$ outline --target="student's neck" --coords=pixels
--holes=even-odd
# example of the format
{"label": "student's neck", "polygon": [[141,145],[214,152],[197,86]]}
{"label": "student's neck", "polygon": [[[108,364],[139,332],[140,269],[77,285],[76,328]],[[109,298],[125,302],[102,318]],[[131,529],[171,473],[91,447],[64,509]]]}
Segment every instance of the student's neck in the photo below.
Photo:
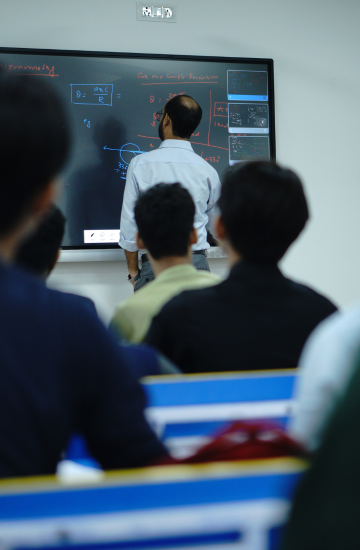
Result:
{"label": "student's neck", "polygon": [[153,270],[155,277],[156,277],[162,272],[169,268],[181,265],[192,265],[191,256],[191,252],[190,254],[182,257],[176,256],[166,257],[159,260],[154,260],[156,259],[151,258],[151,262]]}
{"label": "student's neck", "polygon": [[224,249],[228,256],[228,265],[231,270],[237,263],[238,263],[243,260],[242,256],[229,245],[225,247],[224,248]]}

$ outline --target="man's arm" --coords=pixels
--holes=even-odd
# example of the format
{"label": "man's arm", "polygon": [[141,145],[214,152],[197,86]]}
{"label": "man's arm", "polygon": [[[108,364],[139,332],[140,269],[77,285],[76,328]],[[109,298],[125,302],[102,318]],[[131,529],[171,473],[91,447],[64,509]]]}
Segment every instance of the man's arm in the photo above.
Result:
{"label": "man's arm", "polygon": [[125,250],[125,254],[127,262],[128,267],[128,271],[131,277],[132,278],[136,276],[139,270],[138,263],[138,251],[134,252],[131,252],[127,250]]}
{"label": "man's arm", "polygon": [[135,203],[138,197],[138,186],[134,175],[133,162],[132,160],[128,168],[124,193],[120,222],[120,239],[119,244],[125,251],[125,252],[129,273],[132,279],[138,272],[138,247],[136,241],[136,236],[137,228],[134,216],[134,209]]}
{"label": "man's arm", "polygon": [[220,196],[221,188],[221,183],[218,174],[214,169],[214,172],[209,179],[209,198],[207,206],[206,214],[208,215],[208,220],[207,229],[217,241],[217,236],[215,230],[215,225],[216,219],[218,215],[217,202]]}

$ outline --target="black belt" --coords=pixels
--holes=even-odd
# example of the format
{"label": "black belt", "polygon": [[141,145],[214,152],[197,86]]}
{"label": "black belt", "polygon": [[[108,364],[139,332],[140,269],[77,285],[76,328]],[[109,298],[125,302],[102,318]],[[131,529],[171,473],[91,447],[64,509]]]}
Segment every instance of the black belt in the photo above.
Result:
{"label": "black belt", "polygon": [[[141,257],[141,263],[144,264],[144,263],[149,262],[149,258],[148,258],[147,254],[142,254]],[[206,255],[206,251],[204,250],[197,250],[192,252],[194,254],[200,254],[205,256]]]}

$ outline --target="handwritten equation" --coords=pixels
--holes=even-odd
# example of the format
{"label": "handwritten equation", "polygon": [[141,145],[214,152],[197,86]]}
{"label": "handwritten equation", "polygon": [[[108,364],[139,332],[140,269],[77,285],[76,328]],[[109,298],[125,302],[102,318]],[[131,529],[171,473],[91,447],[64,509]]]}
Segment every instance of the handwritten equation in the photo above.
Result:
{"label": "handwritten equation", "polygon": [[113,92],[113,84],[70,84],[71,90],[71,103],[75,104],[92,105],[103,105],[112,106]]}
{"label": "handwritten equation", "polygon": [[137,144],[131,143],[125,143],[120,149],[114,148],[109,147],[105,145],[103,148],[105,150],[115,151],[119,151],[120,159],[118,162],[117,168],[113,168],[119,175],[121,179],[126,179],[127,169],[130,162],[134,157],[140,154],[144,153]]}
{"label": "handwritten equation", "polygon": [[[221,118],[219,122],[216,120],[212,121],[212,113],[214,108],[211,91],[209,91],[209,103],[207,108],[203,103],[203,113],[208,108],[209,117],[207,121],[191,135],[191,144],[210,147],[212,152],[204,157],[204,152],[201,150],[201,156],[209,162],[214,163],[221,162],[220,157],[213,150],[218,149],[228,151],[227,142],[227,133],[228,123]],[[161,90],[158,94],[153,92],[147,96],[148,105],[153,109],[147,123],[154,128],[158,127],[159,122],[161,107],[169,100],[178,95],[183,95],[187,91],[170,92],[166,89],[165,93]],[[211,131],[214,131],[214,126],[217,126],[216,133],[221,132],[225,130],[224,138],[224,146],[218,142],[212,143],[210,137]],[[220,115],[227,119],[228,102],[218,102],[214,104],[225,114]],[[138,134],[138,137],[153,140],[158,140],[159,136]],[[150,148],[154,148],[154,144],[150,143]]]}
{"label": "handwritten equation", "polygon": [[200,155],[205,160],[210,163],[218,163],[220,160],[220,155],[214,156],[205,156],[204,158],[204,155],[203,150]]}
{"label": "handwritten equation", "polygon": [[229,104],[226,102],[214,102],[214,109],[213,116],[216,117],[223,117],[228,118],[228,110]]}

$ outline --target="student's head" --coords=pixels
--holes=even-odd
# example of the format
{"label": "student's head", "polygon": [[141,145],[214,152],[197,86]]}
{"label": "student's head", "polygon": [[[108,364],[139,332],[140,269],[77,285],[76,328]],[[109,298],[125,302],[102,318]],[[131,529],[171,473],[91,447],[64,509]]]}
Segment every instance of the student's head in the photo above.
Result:
{"label": "student's head", "polygon": [[166,125],[167,119],[167,115],[172,122],[172,134],[177,137],[184,139],[189,139],[201,121],[202,115],[202,109],[194,99],[186,95],[177,95],[166,103],[163,109],[163,115],[161,118],[159,126],[159,137],[164,141],[164,125]]}
{"label": "student's head", "polygon": [[7,236],[13,232],[25,218],[45,206],[46,196],[50,194],[51,185],[64,164],[69,150],[69,132],[62,105],[57,95],[51,87],[40,78],[10,75],[3,70],[0,74],[0,184],[1,188],[0,207],[0,238]]}
{"label": "student's head", "polygon": [[195,213],[195,205],[189,192],[178,183],[170,184],[159,183],[140,195],[135,206],[135,219],[138,229],[139,238],[154,259],[159,260],[166,257],[185,257],[189,252],[189,246],[196,243],[196,231],[193,226]]}
{"label": "student's head", "polygon": [[15,263],[21,267],[43,278],[47,277],[54,267],[59,256],[62,241],[65,229],[65,218],[59,208],[54,206],[37,229],[20,247],[17,251],[15,259]]}
{"label": "student's head", "polygon": [[238,164],[227,171],[223,183],[219,202],[220,216],[218,228],[223,233],[223,237],[238,254],[244,259],[252,262],[268,264],[276,264],[283,256],[288,248],[302,231],[309,217],[308,207],[301,181],[295,173],[272,162],[258,161],[245,164]]}

